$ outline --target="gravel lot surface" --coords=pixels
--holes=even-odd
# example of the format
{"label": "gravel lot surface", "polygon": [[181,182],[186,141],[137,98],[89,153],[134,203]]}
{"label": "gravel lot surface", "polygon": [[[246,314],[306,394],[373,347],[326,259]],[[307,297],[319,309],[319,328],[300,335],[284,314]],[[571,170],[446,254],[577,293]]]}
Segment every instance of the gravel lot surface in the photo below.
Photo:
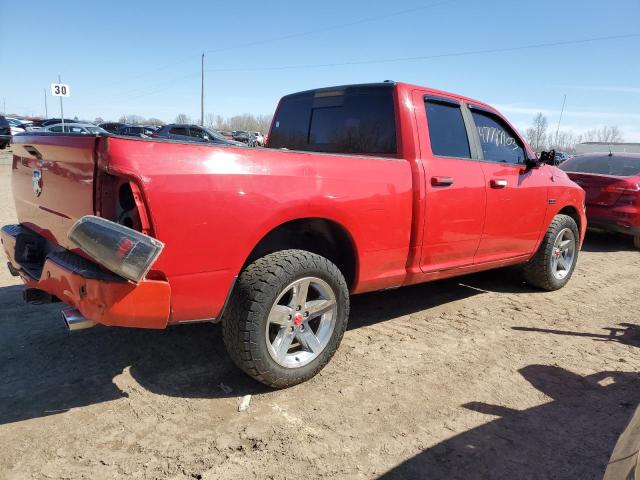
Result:
{"label": "gravel lot surface", "polygon": [[[640,252],[634,251],[630,239],[590,234],[573,278],[565,289],[551,293],[536,292],[523,284],[516,270],[510,269],[353,298],[351,325],[335,358],[321,374],[308,383],[282,391],[269,391],[239,372],[225,354],[219,325],[203,324],[148,331],[98,327],[69,334],[60,319],[60,305],[23,306],[17,281],[1,268],[0,275],[0,479],[43,478],[111,479],[115,478],[226,479],[270,478],[437,479],[600,479],[615,442],[640,399],[640,330],[638,319],[640,300]],[[8,166],[0,166],[0,224],[15,222]],[[240,413],[237,409],[244,395],[251,395],[249,409]]]}

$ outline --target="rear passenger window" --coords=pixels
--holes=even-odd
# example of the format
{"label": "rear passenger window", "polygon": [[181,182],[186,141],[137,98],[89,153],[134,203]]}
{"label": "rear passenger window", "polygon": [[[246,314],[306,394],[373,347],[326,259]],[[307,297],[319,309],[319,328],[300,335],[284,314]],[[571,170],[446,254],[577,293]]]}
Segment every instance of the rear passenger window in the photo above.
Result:
{"label": "rear passenger window", "polygon": [[484,160],[500,162],[512,164],[519,164],[524,163],[525,157],[524,149],[514,132],[510,129],[506,123],[493,114],[476,110],[472,110],[472,115],[479,135],[483,153]]}
{"label": "rear passenger window", "polygon": [[433,154],[439,156],[463,158],[471,158],[468,138],[460,106],[455,104],[430,99],[425,101],[430,141]]}
{"label": "rear passenger window", "polygon": [[170,133],[176,135],[181,135],[185,136],[187,135],[187,131],[186,128],[182,127],[173,127],[175,128],[171,128]]}

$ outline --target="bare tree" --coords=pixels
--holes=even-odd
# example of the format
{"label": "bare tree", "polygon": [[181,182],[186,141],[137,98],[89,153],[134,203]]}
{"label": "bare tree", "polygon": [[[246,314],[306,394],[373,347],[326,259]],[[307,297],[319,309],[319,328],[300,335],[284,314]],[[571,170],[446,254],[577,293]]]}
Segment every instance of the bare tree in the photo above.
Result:
{"label": "bare tree", "polygon": [[146,119],[145,123],[146,125],[155,126],[164,126],[165,124],[165,122],[157,118],[152,117],[147,119]]}
{"label": "bare tree", "polygon": [[623,136],[619,127],[615,126],[604,126],[604,127],[592,129],[585,132],[584,137],[584,141],[591,142],[597,142],[610,143],[623,142],[624,140]]}
{"label": "bare tree", "polygon": [[119,123],[124,123],[130,125],[139,125],[143,124],[145,119],[142,116],[133,114],[123,114],[119,119]]}
{"label": "bare tree", "polygon": [[104,123],[104,119],[101,117],[99,116],[95,118],[94,121],[95,124],[99,124]]}
{"label": "bare tree", "polygon": [[598,141],[603,142],[612,143],[621,142],[623,141],[623,137],[619,127],[615,126],[604,126],[599,130],[598,137]]}
{"label": "bare tree", "polygon": [[536,152],[544,149],[547,133],[548,122],[546,117],[541,113],[539,113],[534,117],[532,126],[525,131],[525,136],[528,142]]}
{"label": "bare tree", "polygon": [[207,113],[205,116],[204,121],[204,125],[208,128],[215,129],[216,127],[216,116],[212,113]]}
{"label": "bare tree", "polygon": [[260,115],[255,115],[247,113],[233,116],[229,118],[225,118],[219,115],[208,113],[205,117],[205,125],[210,128],[223,131],[245,130],[246,131],[257,131],[264,133],[269,130],[272,118],[272,115],[268,115],[264,114]]}
{"label": "bare tree", "polygon": [[187,115],[183,113],[181,113],[177,115],[175,119],[175,123],[180,124],[188,124],[192,123],[191,118]]}

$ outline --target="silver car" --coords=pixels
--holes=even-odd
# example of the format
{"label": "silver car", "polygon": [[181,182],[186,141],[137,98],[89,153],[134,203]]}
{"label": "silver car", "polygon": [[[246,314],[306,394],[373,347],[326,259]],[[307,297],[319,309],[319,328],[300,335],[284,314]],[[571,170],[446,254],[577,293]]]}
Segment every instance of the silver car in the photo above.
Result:
{"label": "silver car", "polygon": [[77,123],[63,123],[65,124],[60,123],[51,125],[46,127],[41,130],[45,132],[60,133],[66,133],[87,134],[91,135],[100,134],[108,134],[108,132],[100,127],[91,124]]}

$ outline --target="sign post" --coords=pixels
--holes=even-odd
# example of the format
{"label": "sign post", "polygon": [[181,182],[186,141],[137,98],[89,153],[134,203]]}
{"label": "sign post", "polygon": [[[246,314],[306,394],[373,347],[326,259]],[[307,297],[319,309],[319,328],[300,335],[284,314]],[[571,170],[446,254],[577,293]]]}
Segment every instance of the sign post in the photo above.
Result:
{"label": "sign post", "polygon": [[68,85],[61,83],[61,78],[58,74],[58,83],[51,83],[51,92],[52,96],[56,96],[60,97],[60,107],[61,115],[62,129],[64,132],[64,123],[63,102],[62,97],[70,97],[70,89]]}

